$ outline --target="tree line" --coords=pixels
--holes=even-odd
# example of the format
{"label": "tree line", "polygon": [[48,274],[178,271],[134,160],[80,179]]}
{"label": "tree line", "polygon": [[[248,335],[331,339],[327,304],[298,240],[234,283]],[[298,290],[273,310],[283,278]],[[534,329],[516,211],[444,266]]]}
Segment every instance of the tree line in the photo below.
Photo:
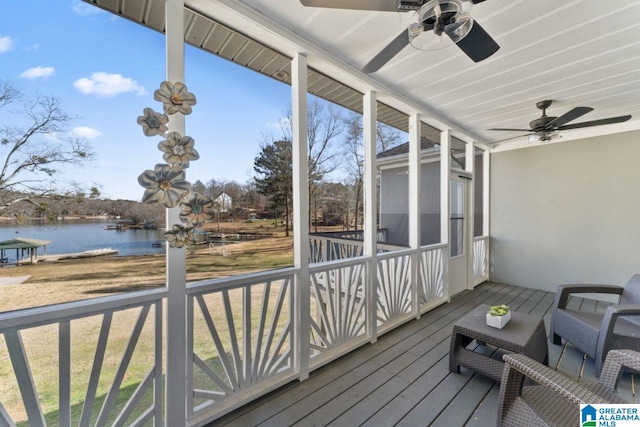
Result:
{"label": "tree line", "polygon": [[[50,218],[104,215],[126,217],[141,221],[150,220],[164,215],[156,206],[146,206],[135,201],[102,199],[98,187],[85,188],[75,183],[60,184],[54,179],[62,167],[82,165],[93,160],[95,155],[89,143],[81,138],[64,137],[55,139],[41,137],[54,133],[63,135],[67,125],[76,118],[65,113],[58,98],[46,96],[27,97],[11,84],[0,84],[0,111],[12,107],[10,111],[19,115],[24,126],[0,124],[0,216],[23,218],[29,217]],[[314,98],[309,102],[307,130],[308,138],[308,153],[310,224],[317,228],[319,223],[357,228],[362,219],[363,151],[362,115],[352,112],[344,113],[333,104]],[[196,181],[192,190],[215,200],[223,191],[233,199],[233,208],[225,214],[235,216],[259,215],[282,219],[288,234],[291,224],[293,182],[292,168],[292,114],[290,109],[284,112],[280,122],[280,134],[262,134],[260,148],[253,163],[254,177],[243,183],[213,177],[208,182]],[[402,142],[400,130],[378,123],[377,130],[378,151],[384,151]]]}

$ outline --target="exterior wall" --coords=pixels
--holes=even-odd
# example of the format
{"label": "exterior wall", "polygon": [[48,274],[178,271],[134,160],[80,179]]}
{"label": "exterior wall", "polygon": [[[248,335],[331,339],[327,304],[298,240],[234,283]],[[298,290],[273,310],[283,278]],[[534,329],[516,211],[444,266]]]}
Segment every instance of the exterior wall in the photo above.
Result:
{"label": "exterior wall", "polygon": [[491,154],[491,279],[495,281],[552,291],[561,283],[600,283],[623,284],[634,274],[640,271],[640,133],[636,131],[601,137],[597,137]]}
{"label": "exterior wall", "polygon": [[[380,227],[388,229],[387,238],[388,243],[408,245],[408,200],[406,192],[408,187],[407,166],[381,170],[381,184],[380,203],[381,207],[380,220]],[[440,243],[440,164],[438,160],[434,162],[423,163],[421,169],[422,182],[421,209],[421,245]],[[475,155],[475,161],[476,181],[474,187],[476,201],[474,211],[474,236],[482,236],[482,155]]]}
{"label": "exterior wall", "polygon": [[224,192],[214,199],[214,204],[217,210],[221,212],[226,212],[232,208],[232,198],[226,193]]}
{"label": "exterior wall", "polygon": [[[388,229],[386,240],[390,243],[408,245],[408,198],[407,194],[408,184],[407,167],[402,167],[382,170],[381,175],[380,204],[380,227]],[[421,173],[421,244],[426,245],[440,242],[440,189],[439,162],[422,164]]]}

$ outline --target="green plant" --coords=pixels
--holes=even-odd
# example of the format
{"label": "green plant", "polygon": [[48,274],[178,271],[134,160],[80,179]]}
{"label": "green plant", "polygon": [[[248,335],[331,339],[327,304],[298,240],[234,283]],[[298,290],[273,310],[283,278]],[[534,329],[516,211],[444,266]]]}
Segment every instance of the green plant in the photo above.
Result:
{"label": "green plant", "polygon": [[505,315],[509,312],[510,308],[506,305],[499,305],[497,306],[491,306],[489,313],[492,316],[503,316]]}

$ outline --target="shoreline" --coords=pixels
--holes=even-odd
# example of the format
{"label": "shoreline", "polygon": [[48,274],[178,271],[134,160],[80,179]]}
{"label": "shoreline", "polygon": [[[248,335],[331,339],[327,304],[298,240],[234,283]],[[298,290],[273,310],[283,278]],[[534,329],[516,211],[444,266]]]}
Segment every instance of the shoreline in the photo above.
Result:
{"label": "shoreline", "polygon": [[99,216],[68,216],[63,218],[59,218],[53,219],[37,217],[26,217],[19,220],[15,218],[0,216],[0,222],[10,222],[14,221],[18,222],[23,221],[40,221],[51,222],[71,220],[120,220],[122,219],[107,215],[101,215]]}

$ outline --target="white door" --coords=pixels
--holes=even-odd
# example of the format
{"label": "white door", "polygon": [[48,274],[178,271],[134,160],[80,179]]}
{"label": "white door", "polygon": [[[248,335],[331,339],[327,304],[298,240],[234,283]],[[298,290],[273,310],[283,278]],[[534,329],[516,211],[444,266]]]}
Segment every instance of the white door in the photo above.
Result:
{"label": "white door", "polygon": [[449,294],[452,295],[467,289],[468,273],[468,256],[470,251],[468,239],[468,220],[469,212],[467,192],[469,181],[456,174],[451,176],[450,191],[450,232],[449,241],[450,249],[449,253],[450,257],[449,270]]}

